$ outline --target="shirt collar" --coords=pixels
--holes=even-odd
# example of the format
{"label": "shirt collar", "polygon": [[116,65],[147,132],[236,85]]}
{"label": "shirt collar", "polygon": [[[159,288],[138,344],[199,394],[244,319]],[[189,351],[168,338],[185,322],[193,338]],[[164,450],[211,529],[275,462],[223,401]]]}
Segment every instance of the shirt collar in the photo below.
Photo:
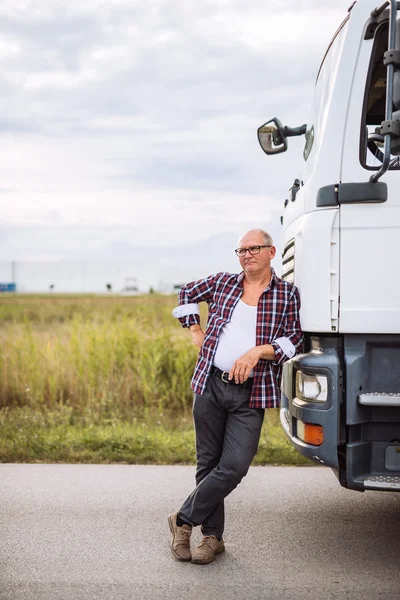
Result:
{"label": "shirt collar", "polygon": [[[274,269],[275,268],[271,267],[271,280],[270,284],[274,283],[275,285],[278,283],[278,279]],[[237,283],[241,284],[242,283],[245,276],[245,274],[243,270],[242,272],[238,274],[237,279]]]}

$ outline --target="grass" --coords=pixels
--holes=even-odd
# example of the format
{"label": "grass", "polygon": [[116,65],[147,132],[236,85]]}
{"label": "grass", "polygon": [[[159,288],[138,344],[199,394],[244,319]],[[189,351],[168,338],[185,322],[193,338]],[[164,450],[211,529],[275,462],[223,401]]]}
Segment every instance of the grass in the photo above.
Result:
{"label": "grass", "polygon": [[[194,464],[194,437],[191,413],[192,396],[190,381],[197,353],[187,334],[170,315],[177,299],[153,294],[143,297],[94,296],[2,296],[0,303],[0,462],[76,462],[99,463],[116,462],[150,464]],[[309,464],[294,451],[281,430],[277,411],[268,411],[255,464]]]}
{"label": "grass", "polygon": [[[3,409],[0,413],[0,462],[20,462],[35,463],[39,462],[88,463],[167,464],[195,464],[194,435],[191,414],[175,415],[144,415],[132,417],[129,421],[116,418],[97,420],[86,416],[74,414],[73,409],[65,407],[52,411],[37,411],[25,408]],[[278,415],[276,410],[270,410],[267,414],[260,441],[258,453],[253,463],[258,465],[275,464],[296,465],[310,463],[296,453],[284,436],[278,423]]]}
{"label": "grass", "polygon": [[63,403],[80,410],[95,406],[107,416],[111,408],[124,415],[139,407],[175,410],[190,405],[192,397],[189,387],[190,376],[196,357],[196,351],[183,331],[171,316],[175,298],[153,295],[146,298],[86,297],[81,298],[59,297],[16,297],[13,303],[9,297],[0,301],[0,341],[0,406],[22,406],[54,408]]}

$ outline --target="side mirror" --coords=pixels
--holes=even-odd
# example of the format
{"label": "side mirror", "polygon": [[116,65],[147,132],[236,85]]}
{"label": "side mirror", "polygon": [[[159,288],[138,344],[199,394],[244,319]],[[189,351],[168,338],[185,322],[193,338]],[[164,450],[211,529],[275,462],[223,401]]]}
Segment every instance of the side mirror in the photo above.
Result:
{"label": "side mirror", "polygon": [[258,140],[263,151],[268,155],[278,154],[287,150],[287,139],[284,132],[284,128],[281,123],[277,118],[274,118],[269,121],[257,129]]}

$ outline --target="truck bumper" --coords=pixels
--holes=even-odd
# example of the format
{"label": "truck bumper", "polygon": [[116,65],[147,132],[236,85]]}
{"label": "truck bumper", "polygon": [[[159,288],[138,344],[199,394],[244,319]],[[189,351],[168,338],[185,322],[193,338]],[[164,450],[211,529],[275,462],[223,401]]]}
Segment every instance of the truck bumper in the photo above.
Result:
{"label": "truck bumper", "polygon": [[[400,362],[400,336],[350,336],[309,336],[311,351],[293,358],[285,364],[283,372],[280,419],[283,429],[297,451],[314,462],[331,467],[344,487],[360,491],[371,490],[400,491],[400,393],[400,371],[397,366]],[[315,402],[312,397],[306,398],[296,382],[299,373],[300,379],[306,374],[312,379],[313,374],[325,378],[328,384],[326,397],[323,402]],[[321,429],[321,436],[310,443],[304,433],[307,427]]]}

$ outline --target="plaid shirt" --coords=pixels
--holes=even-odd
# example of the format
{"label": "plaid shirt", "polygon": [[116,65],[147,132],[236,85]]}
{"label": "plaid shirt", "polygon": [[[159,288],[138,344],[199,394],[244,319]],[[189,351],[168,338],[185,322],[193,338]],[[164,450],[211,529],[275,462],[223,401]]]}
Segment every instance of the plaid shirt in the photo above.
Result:
{"label": "plaid shirt", "polygon": [[[297,287],[278,278],[272,268],[272,276],[270,284],[263,292],[258,302],[256,329],[256,345],[271,344],[275,351],[276,361],[261,359],[254,368],[254,377],[249,407],[258,408],[277,408],[280,400],[280,382],[283,363],[289,358],[276,340],[283,337],[293,344],[296,353],[301,349],[303,338],[299,320],[300,299]],[[230,321],[233,311],[243,292],[244,271],[238,275],[222,272],[204,279],[187,284],[179,289],[179,306],[206,301],[208,305],[208,321],[203,345],[199,353],[191,385],[194,392],[200,395],[204,393],[211,370],[220,332],[223,326]],[[184,328],[201,322],[198,314],[189,314],[178,318]]]}

